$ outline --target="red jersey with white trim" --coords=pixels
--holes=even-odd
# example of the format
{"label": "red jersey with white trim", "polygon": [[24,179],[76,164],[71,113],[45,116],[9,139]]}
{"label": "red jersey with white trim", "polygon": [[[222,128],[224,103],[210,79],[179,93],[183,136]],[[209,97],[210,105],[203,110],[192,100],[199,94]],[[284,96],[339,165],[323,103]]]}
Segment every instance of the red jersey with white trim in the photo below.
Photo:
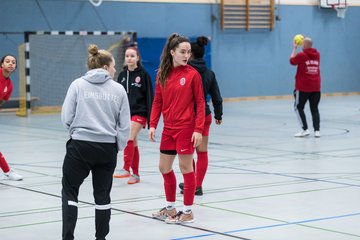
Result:
{"label": "red jersey with white trim", "polygon": [[171,69],[165,82],[165,86],[161,86],[157,79],[156,84],[155,95],[152,107],[150,121],[150,127],[156,128],[161,114],[163,114],[164,127],[171,129],[179,129],[195,127],[195,132],[201,133],[204,127],[205,115],[205,103],[201,76],[194,68],[189,65],[181,66]]}
{"label": "red jersey with white trim", "polygon": [[320,55],[318,51],[314,48],[306,48],[301,52],[297,53],[295,57],[289,59],[292,65],[298,65],[297,70],[295,78],[295,89],[304,92],[320,92],[321,85],[320,70]]}
{"label": "red jersey with white trim", "polygon": [[4,77],[2,72],[2,68],[0,68],[0,100],[9,100],[10,97],[12,93],[13,89],[13,85],[10,78],[6,78]]}

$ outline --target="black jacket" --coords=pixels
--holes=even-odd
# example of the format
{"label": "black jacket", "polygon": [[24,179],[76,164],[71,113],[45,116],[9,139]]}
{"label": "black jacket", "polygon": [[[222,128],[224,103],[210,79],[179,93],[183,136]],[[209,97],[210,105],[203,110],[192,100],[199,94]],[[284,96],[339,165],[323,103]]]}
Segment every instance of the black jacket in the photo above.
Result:
{"label": "black jacket", "polygon": [[[202,80],[204,91],[204,95],[205,99],[207,98],[208,94],[210,95],[214,109],[214,118],[218,120],[222,120],[223,111],[222,102],[223,102],[218,85],[214,72],[207,68],[204,59],[195,59],[190,61],[189,62],[189,66],[190,65],[196,69],[200,74],[202,78]],[[208,102],[206,102],[206,115],[209,115],[211,112]]]}
{"label": "black jacket", "polygon": [[131,116],[136,115],[142,116],[147,118],[149,124],[150,118],[151,108],[154,96],[153,87],[150,75],[147,72],[141,65],[133,71],[129,71],[127,67],[124,67],[124,70],[119,74],[118,78],[118,82],[123,85],[128,95],[129,102],[130,108]]}

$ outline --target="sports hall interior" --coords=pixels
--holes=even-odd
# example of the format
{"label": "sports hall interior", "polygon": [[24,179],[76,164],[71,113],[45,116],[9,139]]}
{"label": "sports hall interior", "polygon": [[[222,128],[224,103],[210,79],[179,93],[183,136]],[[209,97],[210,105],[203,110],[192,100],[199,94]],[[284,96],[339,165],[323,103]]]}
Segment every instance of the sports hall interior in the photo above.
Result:
{"label": "sports hall interior", "polygon": [[[204,195],[195,197],[194,209],[195,223],[186,225],[169,225],[151,218],[151,213],[164,205],[165,199],[161,176],[158,170],[160,128],[157,132],[157,142],[153,143],[147,139],[147,130],[141,131],[139,143],[141,183],[130,186],[123,180],[115,179],[113,184],[111,229],[107,239],[227,239],[276,240],[360,240],[360,163],[360,64],[358,58],[360,51],[360,3],[356,0],[327,0],[328,7],[322,6],[320,0],[248,0],[103,0],[98,7],[95,0],[0,0],[0,56],[9,53],[18,57],[18,68],[12,76],[14,91],[11,100],[0,109],[0,149],[13,169],[25,177],[22,181],[8,181],[0,174],[0,238],[13,240],[34,239],[52,240],[61,238],[61,170],[68,134],[61,124],[59,110],[69,84],[78,76],[75,70],[69,70],[73,64],[86,71],[86,59],[79,48],[73,49],[71,34],[79,32],[77,42],[85,47],[100,31],[99,45],[109,50],[118,50],[110,39],[113,32],[129,34],[138,44],[143,64],[154,80],[164,42],[170,34],[176,32],[193,39],[202,34],[212,39],[206,49],[206,60],[209,67],[215,72],[224,102],[223,124],[219,126],[212,123],[209,142],[209,168],[203,185]],[[312,38],[314,45],[321,55],[322,98],[319,106],[321,119],[321,138],[314,138],[313,133],[303,138],[294,138],[294,133],[301,129],[294,112],[294,100],[292,95],[296,70],[289,62],[294,36],[299,33]],[[226,25],[223,7],[227,5],[271,5],[271,22],[265,28],[250,24],[240,27]],[[94,211],[91,178],[87,178],[80,190],[79,217],[75,233],[76,239],[94,239]],[[342,18],[334,7],[347,3]],[[174,167],[179,183],[182,179],[177,163]],[[25,114],[18,116],[25,95]],[[179,189],[176,202],[182,206],[182,196]],[[312,124],[308,105],[306,111],[308,123]],[[118,156],[119,165],[123,157],[121,151]],[[121,70],[121,60],[117,72]]]}

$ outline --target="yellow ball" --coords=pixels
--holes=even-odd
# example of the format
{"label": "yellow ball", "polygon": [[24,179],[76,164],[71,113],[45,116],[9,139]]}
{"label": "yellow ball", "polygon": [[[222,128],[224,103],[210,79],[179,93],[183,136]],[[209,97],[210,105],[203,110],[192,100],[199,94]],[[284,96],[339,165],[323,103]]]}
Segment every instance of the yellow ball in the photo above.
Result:
{"label": "yellow ball", "polygon": [[301,46],[303,41],[304,37],[302,34],[299,34],[295,35],[293,40],[294,40],[295,43],[299,46]]}

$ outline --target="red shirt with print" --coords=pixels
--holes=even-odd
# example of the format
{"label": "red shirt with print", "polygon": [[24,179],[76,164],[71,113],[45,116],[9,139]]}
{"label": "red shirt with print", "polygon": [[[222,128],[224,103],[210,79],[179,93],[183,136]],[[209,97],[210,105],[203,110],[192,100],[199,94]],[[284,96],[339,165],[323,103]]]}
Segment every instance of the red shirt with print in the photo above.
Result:
{"label": "red shirt with print", "polygon": [[179,129],[195,127],[195,132],[201,133],[204,127],[205,113],[205,105],[202,82],[201,76],[192,66],[187,65],[185,66],[179,66],[171,69],[166,80],[165,86],[161,86],[157,79],[156,84],[155,95],[152,107],[150,121],[150,127],[156,128],[161,114],[163,114],[164,127],[171,129]]}
{"label": "red shirt with print", "polygon": [[301,52],[297,53],[295,57],[289,59],[292,65],[298,65],[297,70],[295,78],[295,89],[304,92],[320,92],[321,87],[320,68],[320,54],[316,49],[312,48],[306,48]]}
{"label": "red shirt with print", "polygon": [[0,100],[9,100],[9,99],[11,95],[13,90],[13,86],[10,78],[6,78],[4,77],[2,72],[2,68],[0,68]]}

